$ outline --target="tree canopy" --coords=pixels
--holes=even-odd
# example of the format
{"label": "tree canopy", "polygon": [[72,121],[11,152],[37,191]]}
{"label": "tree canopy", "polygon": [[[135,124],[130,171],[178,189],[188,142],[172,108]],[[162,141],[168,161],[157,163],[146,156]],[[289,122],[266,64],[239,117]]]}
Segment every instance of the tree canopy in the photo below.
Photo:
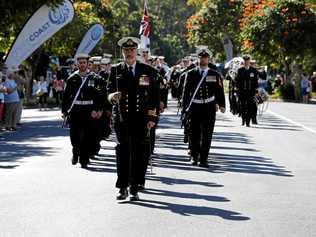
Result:
{"label": "tree canopy", "polygon": [[[110,53],[117,56],[119,54],[117,45],[117,41],[122,37],[127,35],[138,36],[140,23],[143,12],[144,0],[88,0],[82,1],[78,0],[74,0],[75,15],[74,20],[55,35],[41,47],[46,53],[71,57],[74,53],[85,33],[93,23],[99,23],[103,25],[105,29],[105,36],[93,51],[94,54]],[[151,48],[153,54],[164,54],[170,62],[174,62],[179,58],[185,55],[189,48],[186,38],[186,29],[184,27],[187,17],[194,13],[194,7],[186,5],[186,0],[169,0],[161,1],[149,0],[148,2],[151,31]],[[0,1],[0,2],[1,11],[1,15],[5,16],[1,22],[0,43],[0,51],[7,52],[24,23],[31,14],[43,4],[55,5],[63,1],[57,0],[45,1],[41,0],[23,1]]]}
{"label": "tree canopy", "polygon": [[315,49],[316,45],[315,37],[316,13],[315,15],[316,4],[315,0],[306,1],[298,0],[247,0],[243,1],[233,0],[223,0],[219,1],[211,0],[188,0],[189,3],[199,7],[198,11],[187,20],[188,40],[191,44],[206,44],[217,53],[217,58],[223,60],[224,50],[221,44],[224,35],[228,35],[233,40],[235,55],[246,53],[250,53],[263,64],[266,64],[275,68],[282,68],[286,71],[289,71],[291,63],[296,61],[302,64],[302,66],[309,70],[316,66],[316,53]]}
{"label": "tree canopy", "polygon": [[[262,1],[263,3],[259,4],[252,13],[244,11],[244,13],[248,18],[241,23],[241,38],[243,38],[243,49],[248,52],[252,53],[257,57],[267,62],[274,64],[278,62],[285,66],[285,70],[289,70],[289,64],[295,60],[302,62],[311,55],[315,56],[316,50],[316,44],[315,40],[316,34],[315,28],[316,22],[316,15],[310,6],[302,1],[297,1],[280,0],[276,1]],[[301,65],[306,67],[306,62]]]}
{"label": "tree canopy", "polygon": [[187,36],[188,40],[191,45],[208,45],[210,49],[215,54],[217,59],[224,60],[224,50],[222,41],[223,41],[224,36],[228,36],[233,42],[235,52],[238,52],[240,44],[238,38],[240,31],[238,20],[240,19],[242,10],[242,2],[240,1],[225,0],[219,1],[212,0],[200,1],[196,1],[190,0],[189,3],[200,7],[198,11],[187,20],[187,25],[186,25],[188,32]]}
{"label": "tree canopy", "polygon": [[55,5],[63,1],[61,0],[51,0],[49,1],[41,0],[23,1],[17,0],[0,0],[0,13],[1,17],[0,26],[1,29],[0,34],[0,51],[7,51],[10,47],[16,36],[27,19],[34,11],[44,4]]}
{"label": "tree canopy", "polygon": [[[209,46],[218,61],[225,61],[225,56],[222,41],[227,36],[232,40],[234,48],[234,56],[247,52],[252,54],[263,63],[277,68],[282,66],[289,67],[289,63],[298,59],[310,68],[315,64],[315,24],[316,0],[241,0],[148,0],[149,18],[151,29],[151,49],[153,54],[164,54],[168,62],[172,63],[193,51],[194,46],[203,44]],[[72,57],[82,38],[92,24],[99,23],[103,25],[105,29],[104,37],[94,50],[93,54],[111,53],[119,58],[119,50],[116,43],[121,37],[129,35],[138,37],[139,27],[143,12],[144,0],[73,0],[75,11],[74,20],[55,35],[40,48],[48,54],[68,57]],[[7,52],[21,28],[30,15],[43,4],[56,5],[63,0],[36,0],[26,1],[12,0],[8,1],[0,0],[1,25],[0,40],[0,52]]]}

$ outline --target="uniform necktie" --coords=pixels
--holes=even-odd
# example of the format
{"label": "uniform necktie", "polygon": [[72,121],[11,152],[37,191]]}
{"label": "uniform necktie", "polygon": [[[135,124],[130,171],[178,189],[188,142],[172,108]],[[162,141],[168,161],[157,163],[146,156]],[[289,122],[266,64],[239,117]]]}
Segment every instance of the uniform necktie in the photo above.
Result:
{"label": "uniform necktie", "polygon": [[134,77],[133,68],[132,66],[129,66],[129,75],[132,77]]}

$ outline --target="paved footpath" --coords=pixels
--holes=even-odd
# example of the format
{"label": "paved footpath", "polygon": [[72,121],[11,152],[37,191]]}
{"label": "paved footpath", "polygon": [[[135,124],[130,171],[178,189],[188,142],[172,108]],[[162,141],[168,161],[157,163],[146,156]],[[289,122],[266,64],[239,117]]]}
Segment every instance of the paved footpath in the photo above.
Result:
{"label": "paved footpath", "polygon": [[49,111],[25,110],[23,116],[23,126],[16,132],[0,133],[0,237],[137,237],[191,237],[195,236],[288,237],[316,236],[316,128],[316,106],[284,103],[270,103],[268,110],[259,119],[259,125],[249,128],[240,126],[240,118],[232,116],[229,112],[218,115],[210,157],[212,166],[208,169],[191,166],[188,160],[186,145],[182,143],[183,135],[176,112],[175,103],[171,101],[171,105],[162,117],[158,134],[156,153],[154,160],[154,174],[148,174],[147,190],[140,194],[141,202],[117,202],[115,198],[118,191],[114,188],[116,177],[116,170],[114,152],[114,139],[102,143],[101,155],[96,158],[86,170],[70,164],[71,149],[67,130],[61,129],[60,111],[55,110]]}

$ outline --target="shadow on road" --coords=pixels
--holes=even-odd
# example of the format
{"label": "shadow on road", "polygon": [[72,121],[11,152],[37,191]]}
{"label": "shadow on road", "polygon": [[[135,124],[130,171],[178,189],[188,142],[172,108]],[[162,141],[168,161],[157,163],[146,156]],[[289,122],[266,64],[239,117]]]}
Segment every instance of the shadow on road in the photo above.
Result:
{"label": "shadow on road", "polygon": [[166,129],[170,128],[173,129],[177,129],[181,127],[180,118],[180,117],[175,114],[169,114],[165,116],[162,116],[159,121],[158,128],[159,129]]}
{"label": "shadow on road", "polygon": [[[156,147],[159,148],[171,148],[177,150],[184,150],[188,148],[188,145],[183,142],[184,140],[184,135],[182,134],[170,134],[162,133],[157,136],[156,141]],[[221,142],[238,144],[253,144],[247,135],[241,133],[221,132],[214,132],[212,141]],[[235,150],[252,151],[256,151],[253,149],[247,148],[231,147],[227,149]],[[221,147],[222,149],[226,149],[225,147]],[[212,147],[213,150],[216,147]]]}
{"label": "shadow on road", "polygon": [[269,114],[266,113],[261,116],[257,117],[259,118],[259,125],[257,125],[253,126],[257,129],[273,130],[284,131],[302,131],[304,130],[300,127],[287,122],[270,114]]}
{"label": "shadow on road", "polygon": [[255,156],[237,155],[218,153],[212,153],[212,172],[216,173],[233,172],[253,174],[275,175],[276,176],[293,177],[290,170],[289,172],[284,166],[279,166],[273,163],[272,159],[267,158],[260,156]]}
{"label": "shadow on road", "polygon": [[230,144],[232,143],[237,144],[235,143],[244,144],[254,144],[249,138],[247,135],[241,133],[225,132],[214,132],[212,141],[220,142],[224,142]]}
{"label": "shadow on road", "polygon": [[45,138],[67,136],[69,131],[61,128],[61,122],[57,120],[51,121],[44,120],[42,121],[30,122],[26,123],[20,128],[16,132],[2,133],[0,139],[0,169],[3,168],[8,169],[13,168],[17,168],[19,164],[13,162],[21,162],[20,160],[28,157],[39,156],[47,157],[55,152],[53,148],[31,144],[29,143],[35,143],[40,144],[41,140]]}
{"label": "shadow on road", "polygon": [[184,135],[182,134],[173,134],[161,133],[156,136],[156,148],[170,148],[178,150],[182,150],[187,148],[187,144],[184,144],[183,139],[184,141]]}
{"label": "shadow on road", "polygon": [[154,166],[156,166],[160,168],[164,168],[180,170],[185,171],[204,171],[205,169],[198,167],[192,166],[189,160],[189,156],[162,154],[156,154],[158,155],[153,157],[153,162]]}
{"label": "shadow on road", "polygon": [[245,221],[250,220],[250,218],[242,215],[242,214],[237,212],[216,208],[214,208],[206,206],[199,206],[180,204],[158,201],[142,199],[138,202],[121,202],[121,204],[130,203],[128,204],[139,206],[150,208],[165,210],[172,211],[170,212],[185,216],[197,215],[206,216],[217,216],[227,220],[236,221]]}
{"label": "shadow on road", "polygon": [[170,197],[173,197],[187,199],[196,199],[209,201],[214,202],[229,202],[230,200],[224,197],[215,196],[196,194],[198,193],[185,193],[170,191],[166,190],[150,189],[146,189],[146,190],[142,192],[147,194],[154,195]]}
{"label": "shadow on road", "polygon": [[208,182],[199,181],[183,179],[180,179],[172,177],[173,178],[158,176],[148,176],[146,179],[146,180],[157,181],[167,185],[199,185],[207,187],[218,187],[216,188],[224,187],[224,186],[219,184]]}
{"label": "shadow on road", "polygon": [[[247,155],[238,155],[233,151],[252,152],[258,152],[258,150],[247,147],[241,147],[236,144],[244,144],[249,145],[254,144],[247,135],[241,133],[225,132],[215,132],[213,136],[213,141],[224,144],[220,146],[212,146],[210,156],[209,154],[209,159],[211,166],[207,171],[214,173],[235,172],[253,174],[260,174],[280,176],[289,177],[293,177],[290,171],[286,170],[285,166],[280,166],[273,163],[272,159],[263,156]],[[206,169],[193,166],[190,163],[190,159],[189,155],[159,154],[153,157],[154,164],[162,168],[170,168],[179,170],[194,171],[199,171],[203,170],[206,171]],[[187,150],[187,144],[183,144],[183,134],[161,134],[157,141],[157,148],[168,148],[178,150]]]}
{"label": "shadow on road", "polygon": [[91,159],[90,163],[88,166],[87,170],[95,172],[103,172],[112,173],[116,173],[116,165],[115,156],[111,155],[104,155],[96,157],[92,159]]}

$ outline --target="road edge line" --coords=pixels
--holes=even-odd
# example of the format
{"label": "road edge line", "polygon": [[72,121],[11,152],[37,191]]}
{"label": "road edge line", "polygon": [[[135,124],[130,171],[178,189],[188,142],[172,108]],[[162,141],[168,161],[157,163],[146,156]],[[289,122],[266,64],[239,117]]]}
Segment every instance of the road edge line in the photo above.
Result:
{"label": "road edge line", "polygon": [[310,128],[300,123],[296,122],[295,121],[290,119],[286,117],[271,111],[272,110],[268,110],[267,112],[275,116],[288,122],[293,124],[294,125],[298,126],[312,133],[316,134],[316,130]]}

